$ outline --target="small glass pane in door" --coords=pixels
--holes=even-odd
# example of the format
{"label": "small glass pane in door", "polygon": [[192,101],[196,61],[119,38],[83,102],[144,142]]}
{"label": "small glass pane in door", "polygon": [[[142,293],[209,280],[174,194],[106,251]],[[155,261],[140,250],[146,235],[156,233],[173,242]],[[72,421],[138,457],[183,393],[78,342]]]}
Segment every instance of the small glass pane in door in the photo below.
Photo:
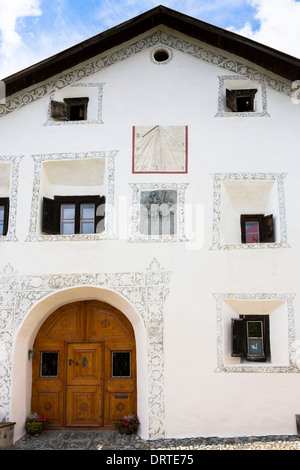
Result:
{"label": "small glass pane in door", "polygon": [[41,377],[57,377],[58,375],[58,352],[42,352],[41,355]]}
{"label": "small glass pane in door", "polygon": [[112,355],[112,376],[115,377],[130,377],[131,375],[131,353],[129,352],[113,352]]}

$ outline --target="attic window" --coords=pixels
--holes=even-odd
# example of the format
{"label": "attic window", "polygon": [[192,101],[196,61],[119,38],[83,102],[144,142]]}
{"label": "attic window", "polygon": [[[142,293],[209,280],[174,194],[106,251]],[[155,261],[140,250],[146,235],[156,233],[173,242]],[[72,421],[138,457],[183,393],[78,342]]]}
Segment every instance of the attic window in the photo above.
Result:
{"label": "attic window", "polygon": [[63,102],[56,101],[52,100],[51,103],[51,118],[61,121],[78,121],[87,120],[87,107],[89,98],[85,97],[86,98],[65,98]]}
{"label": "attic window", "polygon": [[226,89],[226,106],[234,112],[255,112],[255,95],[258,89],[238,89],[232,90]]}

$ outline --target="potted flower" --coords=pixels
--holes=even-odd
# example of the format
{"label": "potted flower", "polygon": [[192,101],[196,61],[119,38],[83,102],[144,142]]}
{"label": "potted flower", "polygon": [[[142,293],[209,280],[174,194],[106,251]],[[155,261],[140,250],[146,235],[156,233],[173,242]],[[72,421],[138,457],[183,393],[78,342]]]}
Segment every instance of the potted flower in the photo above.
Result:
{"label": "potted flower", "polygon": [[31,435],[39,435],[42,431],[44,427],[52,422],[48,417],[44,416],[40,416],[36,413],[30,413],[27,417],[25,421],[25,428],[27,433]]}
{"label": "potted flower", "polygon": [[127,434],[131,434],[135,433],[140,423],[138,418],[137,415],[131,415],[125,416],[122,418],[115,420],[114,423],[115,428],[119,430],[122,433]]}

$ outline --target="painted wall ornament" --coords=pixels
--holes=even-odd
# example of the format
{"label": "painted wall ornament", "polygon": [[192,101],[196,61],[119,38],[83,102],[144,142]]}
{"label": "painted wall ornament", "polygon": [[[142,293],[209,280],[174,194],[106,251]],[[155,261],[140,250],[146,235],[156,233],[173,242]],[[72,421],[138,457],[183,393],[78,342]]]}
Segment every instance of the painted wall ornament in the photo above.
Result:
{"label": "painted wall ornament", "polygon": [[148,378],[149,439],[165,438],[165,404],[164,381],[164,348],[163,337],[164,331],[163,312],[165,300],[168,293],[171,273],[163,269],[155,258],[153,259],[146,270],[141,272],[69,274],[35,275],[19,275],[9,263],[0,274],[0,370],[1,377],[0,386],[0,421],[10,421],[11,381],[12,363],[15,335],[19,327],[31,308],[45,297],[62,289],[83,286],[90,286],[109,289],[121,294],[131,302],[139,313],[144,323],[147,335]]}

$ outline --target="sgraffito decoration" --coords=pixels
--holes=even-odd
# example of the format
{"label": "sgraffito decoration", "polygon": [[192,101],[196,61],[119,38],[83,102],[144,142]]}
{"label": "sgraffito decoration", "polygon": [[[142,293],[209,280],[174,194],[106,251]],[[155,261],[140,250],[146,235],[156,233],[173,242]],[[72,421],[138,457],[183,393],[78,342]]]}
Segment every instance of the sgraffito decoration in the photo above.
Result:
{"label": "sgraffito decoration", "polygon": [[149,439],[165,438],[165,403],[164,380],[164,329],[163,312],[166,297],[169,291],[170,273],[162,268],[155,258],[144,272],[135,272],[80,274],[26,275],[19,275],[9,263],[0,275],[0,372],[1,376],[0,387],[0,421],[10,421],[11,379],[15,335],[19,327],[31,308],[44,298],[63,289],[86,286],[96,287],[113,290],[126,298],[136,309],[141,317],[145,327],[147,339],[146,343],[148,362],[147,370],[148,376]]}

